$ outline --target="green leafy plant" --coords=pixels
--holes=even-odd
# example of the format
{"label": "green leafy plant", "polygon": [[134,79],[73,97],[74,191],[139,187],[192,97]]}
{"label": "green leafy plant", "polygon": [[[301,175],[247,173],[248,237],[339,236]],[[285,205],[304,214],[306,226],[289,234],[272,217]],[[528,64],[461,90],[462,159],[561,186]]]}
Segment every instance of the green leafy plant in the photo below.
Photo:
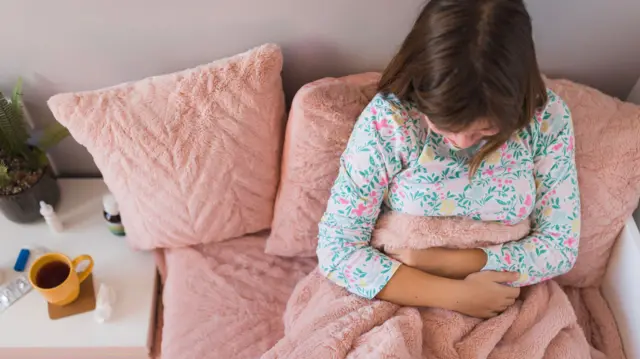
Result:
{"label": "green leafy plant", "polygon": [[47,151],[69,135],[67,129],[58,124],[46,128],[37,139],[31,136],[25,118],[22,100],[22,83],[20,79],[15,86],[10,101],[0,91],[0,195],[9,195],[19,193],[37,183],[49,164],[46,155]]}

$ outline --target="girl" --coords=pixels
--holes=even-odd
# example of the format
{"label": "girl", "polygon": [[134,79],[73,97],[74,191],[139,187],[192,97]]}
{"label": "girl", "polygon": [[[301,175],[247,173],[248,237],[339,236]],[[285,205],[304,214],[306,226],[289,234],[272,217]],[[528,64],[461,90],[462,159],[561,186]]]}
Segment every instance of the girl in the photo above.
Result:
{"label": "girl", "polygon": [[[573,267],[577,256],[580,226],[579,197],[574,152],[574,139],[570,113],[563,100],[545,87],[537,65],[530,18],[522,0],[431,0],[423,10],[398,52],[383,73],[377,94],[360,115],[341,161],[340,172],[334,184],[326,212],[320,223],[318,254],[321,271],[333,282],[360,296],[385,300],[402,305],[440,307],[483,318],[495,316],[515,302],[521,286],[530,285],[565,273]],[[370,246],[371,233],[381,209],[426,216],[461,216],[483,221],[499,221],[510,225],[531,217],[532,229],[530,235],[518,241],[477,249],[450,249],[406,250],[383,254]]]}

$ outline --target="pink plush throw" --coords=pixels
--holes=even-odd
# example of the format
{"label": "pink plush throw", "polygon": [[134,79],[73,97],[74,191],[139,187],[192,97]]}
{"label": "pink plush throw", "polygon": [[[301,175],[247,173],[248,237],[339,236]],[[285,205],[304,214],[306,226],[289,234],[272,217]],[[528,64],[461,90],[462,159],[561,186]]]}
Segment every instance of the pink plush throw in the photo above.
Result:
{"label": "pink plush throw", "polygon": [[282,57],[279,46],[267,44],[238,55],[188,70],[94,91],[60,94],[51,98],[48,103],[57,120],[69,129],[73,137],[91,153],[107,184],[119,203],[129,242],[136,248],[175,247],[219,241],[270,228],[279,174],[279,166],[285,111],[281,77]]}

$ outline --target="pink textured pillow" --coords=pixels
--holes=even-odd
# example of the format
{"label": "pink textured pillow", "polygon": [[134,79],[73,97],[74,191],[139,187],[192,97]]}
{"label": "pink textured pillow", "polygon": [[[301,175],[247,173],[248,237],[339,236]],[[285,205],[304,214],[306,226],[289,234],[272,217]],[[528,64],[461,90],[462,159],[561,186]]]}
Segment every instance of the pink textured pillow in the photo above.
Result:
{"label": "pink textured pillow", "polygon": [[119,203],[130,244],[137,248],[174,247],[220,241],[270,227],[279,174],[280,152],[285,112],[281,77],[282,57],[279,46],[267,44],[244,53],[192,69],[94,91],[56,95],[47,102],[57,120],[69,129],[73,137],[91,153],[107,184]]}
{"label": "pink textured pillow", "polygon": [[602,93],[595,89],[566,80],[548,80],[547,85],[563,98],[572,112],[576,142],[576,161],[578,169],[578,178],[581,195],[581,239],[577,263],[572,271],[557,280],[562,284],[586,287],[598,284],[605,272],[611,249],[626,220],[637,206],[640,198],[640,107],[617,99]]}
{"label": "pink textured pillow", "polygon": [[282,166],[281,183],[279,188],[271,234],[267,241],[266,253],[284,256],[315,256],[315,248],[317,243],[318,223],[326,208],[331,188],[339,169],[339,158],[345,147],[357,118],[366,105],[375,94],[380,75],[376,73],[365,73],[339,78],[326,78],[306,85],[298,91],[293,100],[287,125]]}

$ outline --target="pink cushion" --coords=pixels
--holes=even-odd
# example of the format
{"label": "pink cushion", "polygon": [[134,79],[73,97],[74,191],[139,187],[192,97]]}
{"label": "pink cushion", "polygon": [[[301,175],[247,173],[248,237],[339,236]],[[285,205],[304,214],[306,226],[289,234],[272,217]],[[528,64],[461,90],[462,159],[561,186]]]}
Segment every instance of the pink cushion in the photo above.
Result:
{"label": "pink cushion", "polygon": [[549,80],[547,85],[563,98],[572,112],[576,142],[576,159],[578,170],[578,178],[581,195],[581,239],[577,263],[572,271],[557,280],[563,284],[585,287],[598,284],[605,272],[611,249],[626,220],[637,206],[640,198],[640,107],[617,99],[602,93],[595,89],[566,80]]}
{"label": "pink cushion", "polygon": [[276,202],[271,234],[267,242],[266,253],[287,256],[315,256],[316,237],[318,233],[318,223],[326,207],[329,196],[329,191],[338,172],[339,166],[338,159],[345,147],[357,117],[374,95],[379,77],[378,73],[367,73],[339,78],[326,78],[306,85],[298,91],[293,100],[287,125],[282,166],[281,182]]}
{"label": "pink cushion", "polygon": [[[625,221],[637,206],[640,195],[640,108],[604,94],[592,88],[565,80],[550,80],[547,84],[564,99],[572,111],[576,138],[576,152],[582,207],[582,234],[578,261],[573,271],[557,279],[563,284],[582,286],[596,285],[604,273],[611,248]],[[338,171],[339,157],[345,146],[357,116],[374,94],[377,75],[370,73],[337,79],[324,79],[304,86],[294,98],[287,128],[281,181],[271,235],[267,244],[268,253],[289,256],[314,256],[317,243],[317,225],[325,209],[331,187]]]}
{"label": "pink cushion", "polygon": [[164,321],[162,343],[162,358],[179,359],[206,358],[253,359],[258,358],[284,336],[284,324],[282,318],[287,301],[297,282],[313,269],[317,262],[310,258],[279,258],[264,253],[266,233],[239,238],[228,242],[166,250],[167,275],[163,293],[164,311]]}
{"label": "pink cushion", "polygon": [[265,229],[270,226],[277,187],[284,115],[284,98],[281,79],[282,57],[279,46],[267,44],[244,53],[192,69],[94,91],[56,95],[47,102],[57,120],[69,129],[73,137],[91,153],[107,184],[119,203],[129,242],[136,248],[173,247],[219,241]]}

